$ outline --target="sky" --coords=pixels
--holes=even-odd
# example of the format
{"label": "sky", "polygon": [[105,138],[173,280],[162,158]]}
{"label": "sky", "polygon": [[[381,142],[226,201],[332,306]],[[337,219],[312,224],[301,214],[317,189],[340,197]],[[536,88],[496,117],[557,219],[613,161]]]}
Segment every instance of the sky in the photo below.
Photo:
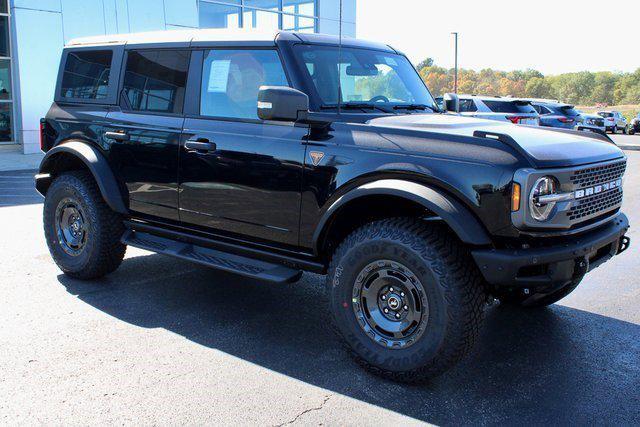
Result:
{"label": "sky", "polygon": [[358,38],[384,42],[403,52],[415,63],[427,57],[433,57],[437,66],[453,67],[454,61],[453,36],[449,33],[459,31],[459,67],[477,70],[488,68],[505,71],[532,68],[547,74],[582,71],[634,71],[640,67],[640,0],[594,1],[590,0],[393,0],[357,0],[356,32]]}

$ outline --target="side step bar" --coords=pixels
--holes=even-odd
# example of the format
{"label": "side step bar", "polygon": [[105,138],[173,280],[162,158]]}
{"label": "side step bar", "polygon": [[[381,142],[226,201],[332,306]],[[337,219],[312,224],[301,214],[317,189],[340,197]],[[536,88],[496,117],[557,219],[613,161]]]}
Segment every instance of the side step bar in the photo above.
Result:
{"label": "side step bar", "polygon": [[127,230],[120,239],[124,244],[162,254],[176,257],[220,270],[237,274],[242,276],[274,283],[288,283],[297,281],[302,276],[302,271],[290,268],[285,266],[257,260],[191,244],[132,230]]}

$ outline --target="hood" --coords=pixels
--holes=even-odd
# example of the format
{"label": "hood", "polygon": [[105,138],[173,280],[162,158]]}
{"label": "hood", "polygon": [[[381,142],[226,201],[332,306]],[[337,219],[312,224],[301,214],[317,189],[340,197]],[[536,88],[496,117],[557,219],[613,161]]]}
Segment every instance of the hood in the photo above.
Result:
{"label": "hood", "polygon": [[[611,160],[624,157],[623,152],[606,137],[594,136],[588,133],[569,130],[558,130],[547,128],[516,125],[510,123],[472,118],[449,114],[416,114],[412,115],[387,116],[369,120],[368,125],[378,127],[396,128],[421,132],[449,134],[472,137],[478,131],[482,137],[486,133],[510,146],[527,158],[530,163],[539,168],[552,167],[566,167]],[[495,134],[508,136],[505,138],[498,138]]]}

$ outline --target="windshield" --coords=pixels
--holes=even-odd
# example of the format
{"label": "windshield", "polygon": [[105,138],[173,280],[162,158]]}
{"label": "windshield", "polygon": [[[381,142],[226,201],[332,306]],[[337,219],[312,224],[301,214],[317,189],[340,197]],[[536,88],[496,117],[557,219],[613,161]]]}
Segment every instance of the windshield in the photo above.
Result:
{"label": "windshield", "polygon": [[611,117],[613,117],[613,114],[608,112],[598,112],[597,114],[604,118]]}
{"label": "windshield", "polygon": [[295,52],[304,64],[309,78],[313,84],[324,108],[337,108],[339,101],[343,107],[353,107],[366,109],[369,104],[382,111],[390,112],[407,107],[408,109],[437,110],[435,103],[422,80],[406,57],[396,54],[356,48],[340,48],[332,46],[298,45]]}

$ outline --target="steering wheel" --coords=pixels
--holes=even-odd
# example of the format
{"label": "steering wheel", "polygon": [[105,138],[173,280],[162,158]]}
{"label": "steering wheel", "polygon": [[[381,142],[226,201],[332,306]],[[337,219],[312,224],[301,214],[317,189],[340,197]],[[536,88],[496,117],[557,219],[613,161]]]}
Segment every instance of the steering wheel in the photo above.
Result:
{"label": "steering wheel", "polygon": [[390,101],[387,97],[382,95],[377,95],[379,96],[375,96],[368,101],[371,102],[382,102],[389,103]]}

